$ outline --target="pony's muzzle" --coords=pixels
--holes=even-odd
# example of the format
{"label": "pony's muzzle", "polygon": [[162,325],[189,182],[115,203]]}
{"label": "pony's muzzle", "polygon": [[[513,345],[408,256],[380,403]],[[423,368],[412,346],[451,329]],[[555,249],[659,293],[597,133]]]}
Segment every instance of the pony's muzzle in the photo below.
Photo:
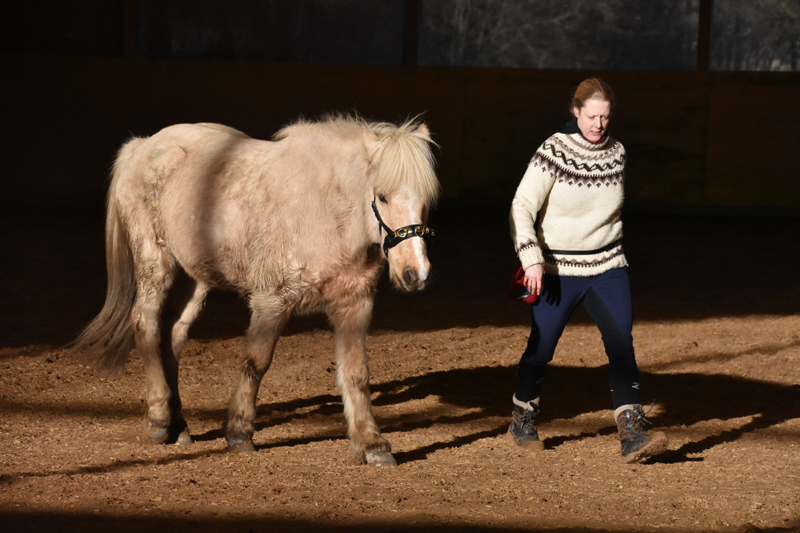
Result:
{"label": "pony's muzzle", "polygon": [[426,285],[427,277],[421,278],[417,270],[411,267],[406,267],[403,271],[402,275],[403,281],[402,285],[405,290],[411,292],[424,290]]}

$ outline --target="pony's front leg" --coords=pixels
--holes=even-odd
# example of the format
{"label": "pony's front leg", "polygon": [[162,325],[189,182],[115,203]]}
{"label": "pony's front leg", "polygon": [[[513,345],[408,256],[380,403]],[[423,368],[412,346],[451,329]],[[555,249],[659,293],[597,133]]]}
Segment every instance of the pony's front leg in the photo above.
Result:
{"label": "pony's front leg", "polygon": [[275,297],[253,297],[251,304],[253,310],[250,326],[247,333],[247,352],[243,362],[239,382],[229,404],[228,418],[225,427],[227,446],[230,451],[255,451],[252,439],[255,431],[253,422],[256,416],[256,405],[257,395],[261,380],[271,364],[276,343],[288,318],[288,314]]}
{"label": "pony's front leg", "polygon": [[397,464],[391,453],[391,445],[381,434],[374,418],[370,399],[369,380],[369,366],[365,347],[366,335],[372,312],[372,298],[364,298],[347,307],[341,308],[328,313],[335,330],[336,346],[337,382],[341,391],[351,444],[351,451],[356,461],[376,466]]}

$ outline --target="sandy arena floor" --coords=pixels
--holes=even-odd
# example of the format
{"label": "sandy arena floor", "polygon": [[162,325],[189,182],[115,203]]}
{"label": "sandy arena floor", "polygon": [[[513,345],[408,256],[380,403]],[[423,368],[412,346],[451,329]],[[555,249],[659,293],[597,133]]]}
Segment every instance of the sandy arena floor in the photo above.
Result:
{"label": "sandy arena floor", "polygon": [[406,295],[391,290],[383,277],[369,341],[375,414],[400,463],[397,468],[372,468],[350,464],[341,403],[335,389],[332,336],[321,316],[296,319],[278,345],[275,360],[260,389],[255,454],[225,454],[221,426],[237,372],[247,320],[247,307],[231,294],[213,293],[182,358],[181,379],[185,411],[196,443],[160,447],[142,440],[143,371],[135,352],[121,376],[104,380],[61,348],[101,309],[105,287],[101,213],[73,220],[58,214],[36,218],[5,215],[0,246],[0,526],[1,531],[140,531],[155,527],[168,531],[391,531],[566,531],[800,532],[800,288],[798,282],[800,220],[628,216],[625,234],[636,316],[634,335],[646,399],[655,401],[650,420],[670,437],[669,451],[645,464],[621,465],[600,335],[582,312],[577,313],[563,337],[544,385],[540,431],[547,449],[525,454],[506,441],[515,364],[528,336],[527,306],[508,300],[504,290],[515,265],[504,213],[452,207],[435,212],[430,223],[438,233],[430,253],[437,280],[424,294]]}

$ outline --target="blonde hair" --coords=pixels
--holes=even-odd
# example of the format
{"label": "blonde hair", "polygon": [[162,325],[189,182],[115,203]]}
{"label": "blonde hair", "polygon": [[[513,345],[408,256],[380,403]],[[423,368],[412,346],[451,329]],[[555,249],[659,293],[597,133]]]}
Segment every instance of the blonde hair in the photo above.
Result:
{"label": "blonde hair", "polygon": [[387,123],[367,123],[366,125],[378,138],[379,146],[372,165],[378,170],[375,180],[375,191],[381,193],[389,193],[397,188],[408,187],[427,205],[434,204],[439,194],[440,186],[434,171],[434,158],[429,145],[433,144],[426,126],[413,119],[398,126]]}

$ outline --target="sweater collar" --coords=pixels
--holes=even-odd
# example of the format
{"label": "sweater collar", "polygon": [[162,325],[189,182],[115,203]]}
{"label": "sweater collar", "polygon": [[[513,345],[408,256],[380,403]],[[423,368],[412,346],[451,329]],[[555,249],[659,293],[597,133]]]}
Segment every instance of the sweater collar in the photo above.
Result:
{"label": "sweater collar", "polygon": [[599,140],[596,143],[589,140],[584,137],[577,123],[577,118],[573,118],[564,124],[559,131],[559,133],[570,135],[573,140],[582,148],[590,151],[599,150],[605,148],[606,144],[609,139],[609,137],[607,133]]}

